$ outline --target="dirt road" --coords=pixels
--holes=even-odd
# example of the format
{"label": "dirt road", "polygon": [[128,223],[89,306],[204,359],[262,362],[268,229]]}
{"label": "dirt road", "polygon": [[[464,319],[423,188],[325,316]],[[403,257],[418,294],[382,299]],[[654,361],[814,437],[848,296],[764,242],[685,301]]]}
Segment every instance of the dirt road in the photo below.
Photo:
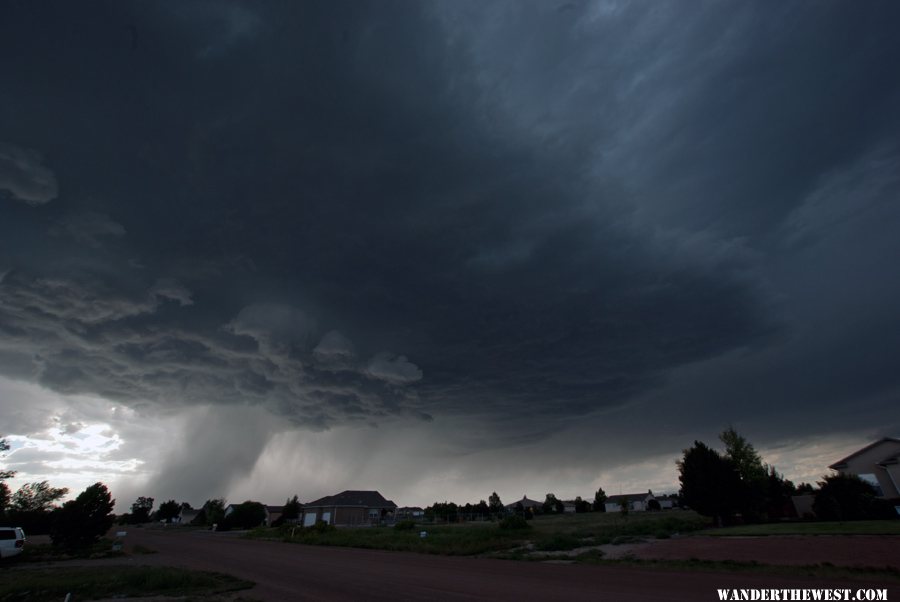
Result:
{"label": "dirt road", "polygon": [[157,554],[133,557],[136,562],[220,571],[256,581],[257,586],[246,595],[265,601],[318,600],[487,600],[546,601],[550,600],[683,601],[717,600],[716,587],[768,588],[880,587],[889,589],[889,599],[900,599],[900,587],[895,583],[861,582],[747,574],[683,572],[601,566],[554,564],[436,556],[371,550],[321,547],[242,539],[223,534],[132,529],[126,538],[129,546],[139,544],[157,550]]}
{"label": "dirt road", "polygon": [[638,558],[649,559],[682,560],[693,558],[707,560],[728,560],[783,565],[808,565],[828,562],[838,566],[891,568],[900,569],[900,536],[779,536],[757,537],[707,537],[699,536],[658,541],[636,548],[633,554]]}

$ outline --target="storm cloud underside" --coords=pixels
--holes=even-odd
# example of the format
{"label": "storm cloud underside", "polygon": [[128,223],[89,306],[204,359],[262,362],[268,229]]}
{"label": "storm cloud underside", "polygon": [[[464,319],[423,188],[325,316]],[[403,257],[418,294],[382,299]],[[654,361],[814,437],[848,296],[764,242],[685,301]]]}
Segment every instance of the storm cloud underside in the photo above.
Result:
{"label": "storm cloud underside", "polygon": [[[678,449],[734,423],[762,447],[858,432],[864,437],[898,432],[900,373],[891,366],[900,346],[896,317],[900,288],[892,258],[899,256],[900,80],[891,75],[900,57],[900,43],[891,31],[900,7],[890,4],[691,5],[604,2],[302,3],[173,3],[10,3],[0,24],[0,308],[0,375],[41,386],[61,399],[101,399],[175,430],[165,449],[141,434],[125,445],[135,458],[159,464],[145,475],[161,495],[197,500],[233,492],[291,493],[265,481],[294,459],[287,476],[313,498],[334,488],[395,487],[384,494],[423,503],[467,493],[507,486],[510,496],[531,483],[535,497],[552,486],[578,493],[642,460],[671,476]],[[25,437],[51,424],[5,402],[3,420]],[[572,473],[540,480],[565,457]],[[57,413],[77,414],[83,402],[61,401]],[[526,469],[520,457],[545,457]]]}

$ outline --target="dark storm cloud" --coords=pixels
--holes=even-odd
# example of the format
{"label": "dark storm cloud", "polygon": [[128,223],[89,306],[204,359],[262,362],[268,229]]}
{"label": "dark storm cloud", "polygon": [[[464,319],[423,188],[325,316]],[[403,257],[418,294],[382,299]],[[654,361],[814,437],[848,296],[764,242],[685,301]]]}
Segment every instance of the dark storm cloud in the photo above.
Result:
{"label": "dark storm cloud", "polygon": [[34,150],[20,148],[8,143],[0,142],[0,189],[13,199],[34,205],[39,205],[48,202],[57,196],[58,190],[56,178],[52,170],[43,165],[41,155]]}
{"label": "dark storm cloud", "polygon": [[[0,323],[4,373],[33,379],[60,392],[95,393],[145,408],[250,403],[314,428],[400,416],[468,416],[486,426],[481,438],[456,435],[466,446],[517,445],[568,427],[576,419],[655,398],[662,411],[643,416],[642,428],[654,431],[714,416],[715,425],[745,416],[747,401],[724,403],[703,388],[750,369],[725,360],[752,354],[753,382],[767,392],[793,380],[791,404],[830,420],[864,387],[876,398],[900,386],[884,359],[899,348],[886,308],[900,300],[895,276],[882,258],[900,251],[889,223],[897,192],[900,80],[891,76],[900,48],[889,27],[899,8],[889,4],[665,5],[630,3],[300,3],[185,2],[177,4],[15,4],[0,26],[5,85],[0,95],[0,139],[14,141],[0,158],[0,185],[18,201],[4,205]],[[814,335],[844,311],[861,312],[870,301],[879,307],[857,328],[818,340]],[[653,397],[692,370],[699,375],[688,399]],[[872,356],[867,369],[844,370],[847,344]],[[785,375],[784,356],[810,367]],[[831,273],[827,285],[811,276],[812,269]],[[847,299],[847,283],[865,290]]]}

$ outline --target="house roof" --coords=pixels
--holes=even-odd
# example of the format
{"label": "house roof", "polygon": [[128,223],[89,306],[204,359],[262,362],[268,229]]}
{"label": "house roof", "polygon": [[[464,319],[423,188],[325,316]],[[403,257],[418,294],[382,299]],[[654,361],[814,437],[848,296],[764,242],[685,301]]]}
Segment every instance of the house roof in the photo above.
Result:
{"label": "house roof", "polygon": [[527,496],[523,496],[521,500],[505,505],[505,508],[510,509],[514,509],[517,504],[521,503],[524,508],[535,507],[544,505],[543,503],[527,498]]}
{"label": "house roof", "polygon": [[868,451],[875,447],[888,442],[891,442],[900,444],[900,439],[892,437],[885,437],[868,445],[840,460],[828,467],[834,470],[838,470],[846,466],[847,462],[855,457]]}
{"label": "house roof", "polygon": [[303,505],[307,508],[312,507],[334,507],[338,506],[345,507],[386,508],[396,508],[396,504],[393,501],[387,500],[377,491],[353,490],[347,490],[338,494],[324,497]]}
{"label": "house roof", "polygon": [[402,511],[424,511],[424,509],[420,507],[401,507],[397,510]]}
{"label": "house roof", "polygon": [[638,501],[642,501],[648,498],[656,498],[649,492],[645,493],[620,494],[607,497],[606,503],[620,503],[623,501],[629,502]]}
{"label": "house roof", "polygon": [[879,465],[884,466],[900,463],[900,454],[897,454],[890,457],[886,458],[878,463]]}

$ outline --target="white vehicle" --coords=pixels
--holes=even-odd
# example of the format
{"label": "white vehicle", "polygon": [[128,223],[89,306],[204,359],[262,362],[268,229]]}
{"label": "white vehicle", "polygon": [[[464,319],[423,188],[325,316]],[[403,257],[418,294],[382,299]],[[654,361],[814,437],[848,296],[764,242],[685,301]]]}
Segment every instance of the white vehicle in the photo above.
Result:
{"label": "white vehicle", "polygon": [[23,551],[26,540],[24,532],[20,527],[0,527],[0,558],[5,558],[14,556],[19,554]]}

